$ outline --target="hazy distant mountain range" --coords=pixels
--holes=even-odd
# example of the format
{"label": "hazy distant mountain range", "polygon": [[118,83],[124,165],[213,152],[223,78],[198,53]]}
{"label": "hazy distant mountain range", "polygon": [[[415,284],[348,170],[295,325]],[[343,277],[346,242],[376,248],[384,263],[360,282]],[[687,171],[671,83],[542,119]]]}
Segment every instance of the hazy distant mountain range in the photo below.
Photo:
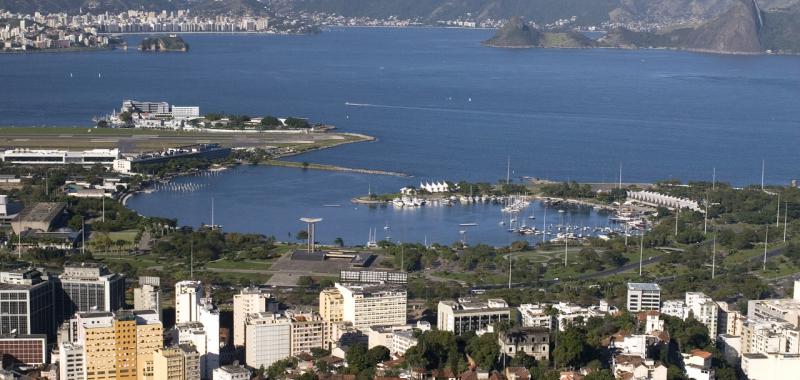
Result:
{"label": "hazy distant mountain range", "polygon": [[769,51],[780,53],[800,53],[800,4],[792,5],[783,10],[763,12],[752,0],[733,0],[733,4],[722,13],[710,20],[692,25],[649,32],[634,31],[621,27],[613,28],[596,41],[590,40],[580,33],[566,32],[539,31],[518,18],[513,18],[496,32],[494,37],[484,42],[486,46],[512,48],[534,47],[551,48],[579,48],[602,47],[631,48],[664,48],[723,53],[735,53],[754,54]]}
{"label": "hazy distant mountain range", "polygon": [[[425,21],[448,20],[469,17],[477,20],[492,19],[506,19],[516,16],[538,23],[547,23],[560,19],[576,16],[579,25],[596,25],[606,21],[628,22],[632,21],[669,22],[677,20],[711,20],[727,12],[739,0],[221,0],[0,0],[0,8],[15,12],[54,11],[76,12],[80,9],[93,12],[118,11],[133,9],[162,10],[191,9],[199,12],[236,13],[261,13],[267,8],[273,11],[302,11],[331,13],[349,17],[361,17],[384,18],[395,16],[406,19],[420,19]],[[758,0],[761,10],[781,9],[800,3],[800,0]]]}

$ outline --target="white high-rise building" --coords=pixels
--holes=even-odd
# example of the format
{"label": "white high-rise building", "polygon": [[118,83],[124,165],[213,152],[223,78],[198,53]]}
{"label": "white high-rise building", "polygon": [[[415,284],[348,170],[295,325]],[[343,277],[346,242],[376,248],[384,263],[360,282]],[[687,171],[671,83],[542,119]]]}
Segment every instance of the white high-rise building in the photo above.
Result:
{"label": "white high-rise building", "polygon": [[697,320],[705,325],[709,331],[709,335],[712,340],[716,340],[718,332],[717,326],[719,309],[717,303],[712,299],[701,292],[687,292],[685,295],[685,303],[691,315]]}
{"label": "white high-rise building", "polygon": [[653,310],[658,311],[660,310],[661,297],[661,290],[659,285],[654,283],[628,283],[627,286],[628,290],[627,295],[627,310],[633,313],[637,313],[641,311]]}
{"label": "white high-rise building", "polygon": [[343,321],[352,323],[355,328],[359,329],[379,325],[385,326],[402,325],[406,324],[407,316],[407,292],[404,287],[396,285],[374,284],[342,284],[336,283],[335,286],[342,296],[343,306],[342,315]]}
{"label": "white high-rise building", "polygon": [[155,277],[144,276],[139,278],[139,287],[134,288],[134,310],[155,310],[158,315],[161,316],[161,300],[160,277]]}
{"label": "white high-rise building", "polygon": [[212,304],[210,299],[204,299],[201,303],[198,314],[198,321],[202,324],[206,334],[206,343],[207,351],[204,359],[205,365],[205,372],[203,372],[203,378],[211,378],[213,371],[219,367],[220,341],[219,312]]}
{"label": "white high-rise building", "polygon": [[62,342],[59,346],[59,379],[64,380],[85,380],[84,367],[84,356],[83,345],[75,344],[68,342]]}
{"label": "white high-rise building", "polygon": [[201,281],[180,281],[175,284],[175,302],[176,324],[198,321],[199,310],[201,301],[204,297],[204,290]]}
{"label": "white high-rise building", "polygon": [[439,330],[453,332],[457,335],[461,335],[469,332],[475,332],[482,329],[499,322],[506,322],[510,321],[511,309],[505,301],[501,299],[490,299],[486,301],[470,298],[461,298],[456,301],[450,300],[439,301],[437,312],[437,326]]}
{"label": "white high-rise building", "polygon": [[255,313],[260,313],[270,311],[277,312],[277,304],[272,301],[271,294],[257,288],[248,287],[241,290],[240,294],[233,295],[233,342],[235,346],[244,346],[246,342],[246,333],[245,329],[247,320],[247,315]]}
{"label": "white high-rise building", "polygon": [[246,327],[246,337],[247,345],[245,362],[248,366],[253,368],[268,367],[277,361],[287,358],[291,355],[290,341],[292,328],[290,319],[279,314],[268,313],[264,312],[249,315]]}

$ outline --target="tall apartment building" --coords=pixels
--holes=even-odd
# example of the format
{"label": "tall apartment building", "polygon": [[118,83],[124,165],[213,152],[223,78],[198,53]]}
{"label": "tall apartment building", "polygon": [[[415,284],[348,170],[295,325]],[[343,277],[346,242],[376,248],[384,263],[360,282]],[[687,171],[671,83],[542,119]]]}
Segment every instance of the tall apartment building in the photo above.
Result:
{"label": "tall apartment building", "polygon": [[158,349],[153,355],[154,371],[154,380],[200,380],[200,355],[193,346],[184,344],[175,347]]}
{"label": "tall apartment building", "polygon": [[342,321],[350,322],[357,330],[372,326],[381,325],[405,325],[407,320],[407,292],[403,286],[397,285],[371,284],[342,284],[336,283],[335,288],[342,294]]}
{"label": "tall apartment building", "polygon": [[266,312],[249,314],[246,329],[247,338],[246,355],[246,364],[253,368],[258,368],[262,365],[267,367],[277,361],[303,353],[310,353],[312,348],[323,348],[323,334],[325,323],[318,314],[311,312],[290,311],[280,314]]}
{"label": "tall apartment building", "polygon": [[59,345],[59,380],[85,380],[86,378],[84,367],[84,349],[83,345],[70,342],[61,342]]}
{"label": "tall apartment building", "polygon": [[290,344],[292,329],[291,320],[279,314],[269,313],[264,313],[250,314],[246,327],[246,336],[247,346],[245,352],[245,362],[248,366],[253,368],[268,367],[277,361],[287,358],[291,355],[291,349]]}
{"label": "tall apartment building", "polygon": [[517,308],[519,317],[521,321],[521,325],[524,327],[538,327],[552,329],[554,317],[547,314],[547,305],[543,304],[522,304]]}
{"label": "tall apartment building", "polygon": [[706,326],[709,332],[709,335],[713,342],[716,338],[718,333],[718,321],[719,307],[715,301],[701,292],[687,292],[685,295],[685,303],[692,317],[694,318]]}
{"label": "tall apartment building", "polygon": [[239,294],[234,295],[233,300],[233,337],[235,346],[244,346],[246,343],[246,323],[247,315],[254,313],[260,313],[270,311],[277,312],[277,304],[272,298],[271,294],[258,288],[250,287],[241,290]]}
{"label": "tall apartment building", "polygon": [[439,330],[453,332],[457,335],[477,331],[498,322],[506,322],[510,321],[511,309],[505,301],[501,299],[490,299],[486,302],[471,298],[462,298],[456,301],[448,300],[439,302],[437,310],[437,326]]}
{"label": "tall apartment building", "polygon": [[789,323],[784,321],[771,321],[749,321],[745,326],[742,337],[742,354],[771,354],[776,353],[783,354],[800,355],[800,332]]}
{"label": "tall apartment building", "polygon": [[105,265],[92,263],[83,263],[78,265],[66,265],[64,272],[58,279],[62,291],[61,298],[61,308],[63,318],[69,318],[78,312],[114,312],[124,307],[125,291],[124,275],[111,273]]}
{"label": "tall apartment building", "polygon": [[219,311],[215,308],[210,299],[204,299],[201,303],[198,313],[198,321],[202,324],[206,334],[206,345],[207,349],[204,360],[204,371],[200,374],[204,378],[211,378],[215,369],[219,368],[220,362],[220,316]]}
{"label": "tall apartment building", "polygon": [[206,379],[210,379],[214,370],[219,367],[220,345],[219,322],[219,311],[213,307],[209,300],[205,300],[197,307],[198,321],[178,323],[175,327],[178,335],[178,340],[179,344],[189,344],[195,347],[200,356],[200,370],[201,378]]}
{"label": "tall apartment building", "polygon": [[301,353],[310,353],[312,348],[323,348],[323,343],[325,323],[317,313],[309,312],[286,311],[285,315],[290,319],[291,323],[290,346],[290,355],[295,356]]}
{"label": "tall apartment building", "polygon": [[343,322],[343,297],[337,288],[330,288],[329,289],[325,289],[320,292],[319,307],[319,313],[321,317],[326,323],[323,340],[325,348],[330,350],[332,348],[334,341],[339,338],[334,336],[334,325],[339,322]]}
{"label": "tall apartment building", "polygon": [[748,302],[748,318],[754,320],[769,320],[771,319],[785,321],[791,324],[796,328],[800,328],[800,280],[794,281],[794,292],[792,298],[784,299],[753,300]]}
{"label": "tall apartment building", "polygon": [[116,314],[108,312],[84,312],[76,314],[78,341],[84,344],[84,367],[86,380],[118,380],[153,379],[154,375],[153,353],[163,346],[163,326],[154,311],[124,311]]}
{"label": "tall apartment building", "polygon": [[141,276],[143,277],[139,277],[139,286],[134,289],[134,310],[154,310],[161,316],[161,298],[160,277]]}
{"label": "tall apartment building", "polygon": [[203,284],[199,281],[180,281],[175,284],[175,303],[176,323],[182,323],[198,321],[199,310],[201,301],[204,297],[204,291]]}
{"label": "tall apartment building", "polygon": [[627,283],[627,308],[629,312],[636,313],[651,310],[660,311],[661,295],[661,290],[659,285],[654,283]]}
{"label": "tall apartment building", "polygon": [[55,337],[56,317],[54,305],[55,295],[55,289],[54,282],[47,276],[36,270],[27,269],[23,270],[0,272],[0,323],[0,334],[9,334],[13,332],[19,334],[44,334],[51,338]]}

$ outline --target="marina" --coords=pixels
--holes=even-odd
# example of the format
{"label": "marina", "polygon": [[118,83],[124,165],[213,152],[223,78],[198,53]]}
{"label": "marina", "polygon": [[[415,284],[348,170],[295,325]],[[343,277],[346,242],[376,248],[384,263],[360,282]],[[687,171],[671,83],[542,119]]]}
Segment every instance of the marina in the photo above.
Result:
{"label": "marina", "polygon": [[[210,210],[196,205],[206,205],[216,200],[215,221],[229,231],[263,233],[284,240],[292,241],[296,232],[305,227],[300,223],[285,222],[297,219],[297,215],[314,215],[325,219],[317,228],[317,241],[330,244],[338,237],[350,244],[371,245],[383,240],[398,242],[425,242],[445,244],[462,241],[468,244],[483,243],[502,247],[520,239],[536,245],[544,241],[575,240],[626,233],[636,235],[637,229],[612,221],[613,213],[605,209],[559,201],[520,196],[487,198],[483,201],[462,202],[458,199],[446,202],[427,202],[421,207],[396,207],[391,203],[368,204],[348,203],[353,194],[365,190],[375,177],[347,173],[312,171],[299,173],[291,168],[241,166],[214,175],[202,174],[177,177],[170,183],[157,185],[157,191],[133,196],[128,202],[129,206],[146,215],[168,216],[181,215],[178,220],[179,225],[196,226],[206,224],[212,219]],[[307,186],[314,186],[334,180],[343,186],[318,192],[302,191]],[[391,183],[382,182],[378,190],[397,185],[402,180],[383,176]],[[518,213],[503,212],[509,199],[517,207]],[[284,194],[281,202],[273,198],[276,193]],[[251,212],[254,203],[258,205],[258,213]],[[285,202],[288,193],[292,198]]]}

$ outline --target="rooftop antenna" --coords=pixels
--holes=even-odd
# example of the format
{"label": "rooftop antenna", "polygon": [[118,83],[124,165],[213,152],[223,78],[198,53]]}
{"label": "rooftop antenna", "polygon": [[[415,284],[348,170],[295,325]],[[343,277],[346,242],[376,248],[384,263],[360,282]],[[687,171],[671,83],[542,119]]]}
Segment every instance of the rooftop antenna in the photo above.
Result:
{"label": "rooftop antenna", "polygon": [[768,224],[766,227],[765,234],[764,251],[763,266],[763,270],[766,270],[767,253],[768,243]]}
{"label": "rooftop antenna", "polygon": [[322,218],[311,218],[305,217],[300,219],[300,221],[307,223],[308,227],[307,236],[308,234],[308,253],[314,253],[315,243],[315,224],[322,221]]}

